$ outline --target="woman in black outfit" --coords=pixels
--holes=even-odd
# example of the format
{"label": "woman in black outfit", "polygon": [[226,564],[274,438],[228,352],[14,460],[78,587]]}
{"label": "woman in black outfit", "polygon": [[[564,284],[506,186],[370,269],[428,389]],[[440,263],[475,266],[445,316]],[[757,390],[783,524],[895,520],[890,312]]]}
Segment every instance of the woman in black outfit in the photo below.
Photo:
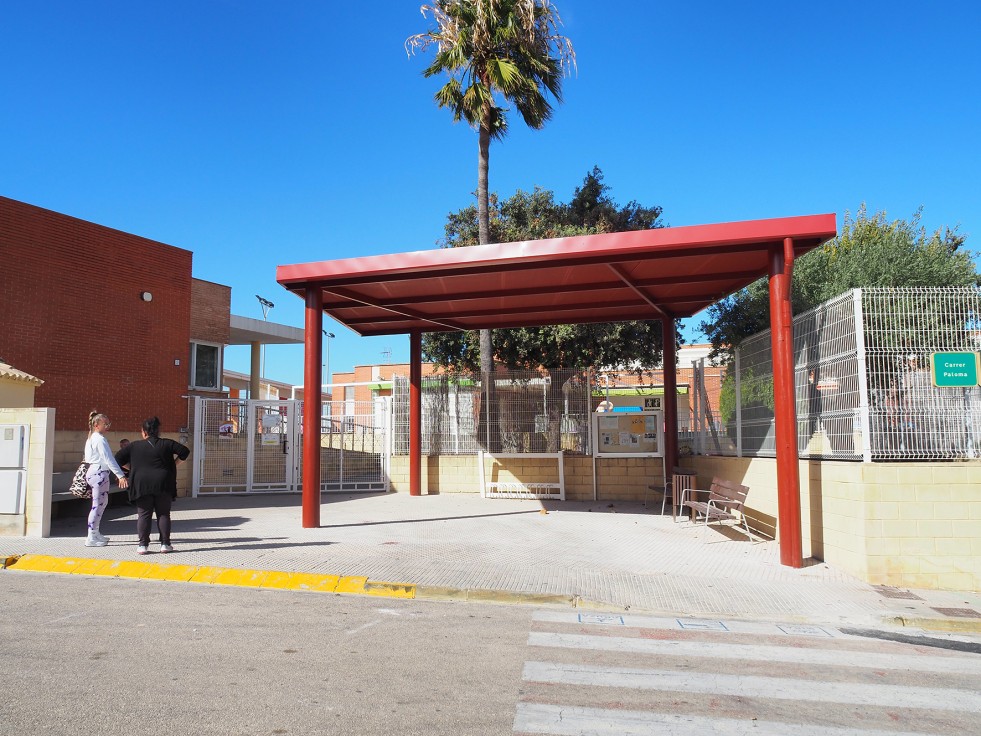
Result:
{"label": "woman in black outfit", "polygon": [[159,437],[160,420],[156,417],[151,417],[142,423],[142,440],[131,443],[117,452],[114,459],[122,466],[129,466],[129,500],[138,507],[137,530],[139,541],[137,553],[143,555],[149,551],[150,532],[152,516],[156,513],[162,553],[174,552],[170,538],[171,524],[170,513],[171,505],[177,494],[176,479],[176,465],[189,457],[190,449],[171,439]]}

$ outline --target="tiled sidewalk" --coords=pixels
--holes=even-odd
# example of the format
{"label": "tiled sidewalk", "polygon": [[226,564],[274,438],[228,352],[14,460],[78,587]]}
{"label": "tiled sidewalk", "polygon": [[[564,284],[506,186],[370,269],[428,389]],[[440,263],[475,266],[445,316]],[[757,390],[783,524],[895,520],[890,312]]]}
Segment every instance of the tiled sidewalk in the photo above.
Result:
{"label": "tiled sidewalk", "polygon": [[876,588],[818,561],[799,570],[781,566],[776,542],[747,539],[741,532],[679,522],[636,504],[583,503],[488,499],[468,494],[411,497],[405,494],[324,496],[320,529],[302,529],[299,496],[228,496],[178,500],[173,513],[175,554],[154,554],[136,557],[135,514],[131,507],[109,508],[101,530],[113,540],[104,548],[84,548],[85,518],[77,517],[55,519],[50,539],[0,538],[0,557],[33,554],[255,570],[363,577],[374,582],[411,584],[421,596],[533,602],[540,595],[587,607],[668,613],[672,615],[772,619],[859,625],[906,624],[913,627],[981,632],[981,598],[979,594],[916,590],[909,593]]}

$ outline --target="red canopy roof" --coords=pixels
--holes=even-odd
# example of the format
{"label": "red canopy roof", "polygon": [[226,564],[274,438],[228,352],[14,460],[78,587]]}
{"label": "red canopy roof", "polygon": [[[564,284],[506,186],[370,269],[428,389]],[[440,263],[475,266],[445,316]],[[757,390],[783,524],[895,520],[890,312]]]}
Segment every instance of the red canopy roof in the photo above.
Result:
{"label": "red canopy roof", "polygon": [[310,285],[323,290],[325,313],[365,336],[437,331],[655,319],[662,316],[689,317],[768,273],[768,249],[792,237],[797,257],[836,236],[835,214],[817,215],[659,229],[394,254],[279,266],[276,281],[302,297]]}

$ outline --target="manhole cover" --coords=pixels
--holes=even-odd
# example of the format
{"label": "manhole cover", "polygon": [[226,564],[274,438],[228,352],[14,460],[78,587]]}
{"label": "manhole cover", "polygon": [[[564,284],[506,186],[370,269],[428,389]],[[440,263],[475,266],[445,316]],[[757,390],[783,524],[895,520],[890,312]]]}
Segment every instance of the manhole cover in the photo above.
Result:
{"label": "manhole cover", "polygon": [[968,618],[981,618],[981,613],[972,609],[966,608],[937,608],[935,607],[931,609],[946,616]]}
{"label": "manhole cover", "polygon": [[888,586],[873,586],[876,591],[885,598],[912,600],[924,600],[924,599],[908,591],[904,591]]}

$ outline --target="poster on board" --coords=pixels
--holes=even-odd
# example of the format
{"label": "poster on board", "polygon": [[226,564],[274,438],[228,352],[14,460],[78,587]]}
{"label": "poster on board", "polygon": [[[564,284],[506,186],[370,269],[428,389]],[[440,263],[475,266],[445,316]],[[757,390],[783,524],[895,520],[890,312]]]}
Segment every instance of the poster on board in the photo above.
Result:
{"label": "poster on board", "polygon": [[629,455],[640,456],[659,456],[663,454],[663,413],[659,411],[642,411],[638,412],[610,412],[593,414],[594,455],[599,456]]}

